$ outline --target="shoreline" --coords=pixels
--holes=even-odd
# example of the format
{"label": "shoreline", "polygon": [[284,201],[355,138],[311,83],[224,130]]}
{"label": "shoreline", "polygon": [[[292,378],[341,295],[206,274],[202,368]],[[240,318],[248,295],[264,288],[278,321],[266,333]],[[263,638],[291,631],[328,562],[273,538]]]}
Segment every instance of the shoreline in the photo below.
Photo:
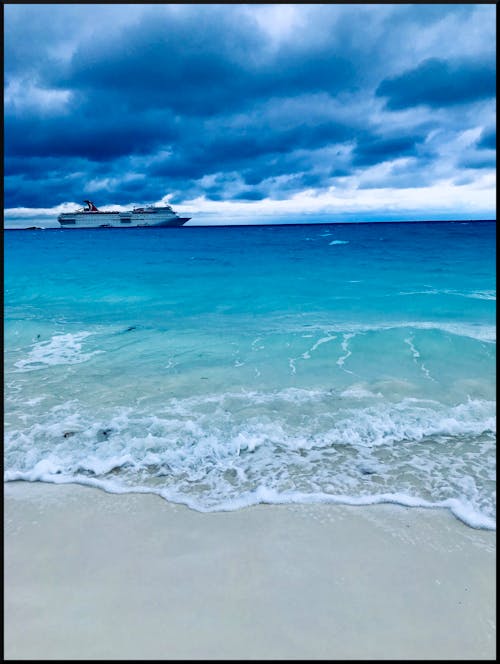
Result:
{"label": "shoreline", "polygon": [[392,505],[353,506],[314,504],[300,505],[259,505],[232,512],[201,513],[150,494],[108,494],[102,490],[78,485],[11,482],[4,485],[5,609],[5,659],[41,658],[100,659],[284,659],[432,659],[491,659],[495,658],[496,532],[468,527],[447,511]]}

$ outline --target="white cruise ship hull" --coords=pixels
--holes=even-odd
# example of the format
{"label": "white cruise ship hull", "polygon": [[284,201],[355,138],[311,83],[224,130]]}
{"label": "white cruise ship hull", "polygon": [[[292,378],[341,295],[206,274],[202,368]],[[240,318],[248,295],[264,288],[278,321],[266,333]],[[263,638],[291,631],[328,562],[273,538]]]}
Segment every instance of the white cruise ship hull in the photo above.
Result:
{"label": "white cruise ship hull", "polygon": [[58,216],[58,220],[62,228],[109,228],[152,227],[179,227],[185,224],[191,218],[178,216],[175,212],[158,208],[152,208],[144,211],[112,212],[90,211],[80,211],[73,213],[63,213]]}

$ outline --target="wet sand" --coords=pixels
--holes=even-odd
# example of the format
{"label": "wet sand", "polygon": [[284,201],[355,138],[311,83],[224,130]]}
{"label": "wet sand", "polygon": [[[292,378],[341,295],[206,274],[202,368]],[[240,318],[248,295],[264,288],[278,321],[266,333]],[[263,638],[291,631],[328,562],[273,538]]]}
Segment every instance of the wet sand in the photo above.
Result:
{"label": "wet sand", "polygon": [[327,505],[260,505],[235,512],[202,514],[146,494],[113,495],[82,486],[17,482],[5,484],[5,526],[4,655],[6,659],[307,659],[494,659],[496,652],[495,629],[496,533],[469,528],[446,511],[382,505],[359,507]]}

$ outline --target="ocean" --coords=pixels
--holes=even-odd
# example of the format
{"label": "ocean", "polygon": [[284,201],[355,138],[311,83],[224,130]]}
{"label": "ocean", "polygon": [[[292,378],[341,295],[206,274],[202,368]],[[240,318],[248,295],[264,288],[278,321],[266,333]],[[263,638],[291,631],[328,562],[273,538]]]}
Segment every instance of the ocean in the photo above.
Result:
{"label": "ocean", "polygon": [[384,502],[448,510],[471,527],[495,529],[496,337],[495,222],[446,222],[158,229],[9,231],[4,233],[5,482],[18,480],[85,484],[116,493],[146,492],[200,511],[234,510],[258,503],[336,503],[360,505]]}

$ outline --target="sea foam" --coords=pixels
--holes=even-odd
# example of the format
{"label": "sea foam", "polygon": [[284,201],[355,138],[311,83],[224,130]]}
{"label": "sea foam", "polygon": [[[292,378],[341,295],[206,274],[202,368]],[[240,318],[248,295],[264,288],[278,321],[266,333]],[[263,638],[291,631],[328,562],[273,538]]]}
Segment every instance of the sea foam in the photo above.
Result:
{"label": "sea foam", "polygon": [[14,363],[20,372],[33,371],[39,370],[48,366],[76,364],[85,362],[93,356],[103,351],[97,350],[86,353],[82,352],[82,341],[91,335],[91,332],[83,331],[73,334],[54,335],[49,341],[39,341],[34,343],[28,353],[26,358],[23,358]]}
{"label": "sea foam", "polygon": [[[494,504],[487,500],[480,484],[494,481],[494,466],[476,477],[477,465],[493,448],[496,429],[495,404],[475,399],[447,408],[432,400],[405,399],[393,404],[350,406],[351,399],[373,401],[374,394],[355,390],[342,395],[347,405],[331,409],[332,394],[324,391],[287,390],[275,393],[229,394],[169,401],[161,415],[123,408],[114,412],[86,413],[82,405],[73,401],[53,409],[25,428],[7,433],[5,451],[5,480],[91,483],[107,490],[152,492],[203,511],[233,509],[247,500],[258,502],[258,488],[265,485],[278,503],[286,496],[309,496],[309,500],[353,504],[376,502],[380,493],[395,495],[389,488],[399,483],[401,495],[413,496],[414,504],[452,506],[471,524],[494,522]],[[259,416],[241,417],[243,403],[251,410],[257,404],[266,405]],[[293,407],[300,402],[302,415],[293,420]],[[305,420],[309,423],[307,432],[301,424]]]}

